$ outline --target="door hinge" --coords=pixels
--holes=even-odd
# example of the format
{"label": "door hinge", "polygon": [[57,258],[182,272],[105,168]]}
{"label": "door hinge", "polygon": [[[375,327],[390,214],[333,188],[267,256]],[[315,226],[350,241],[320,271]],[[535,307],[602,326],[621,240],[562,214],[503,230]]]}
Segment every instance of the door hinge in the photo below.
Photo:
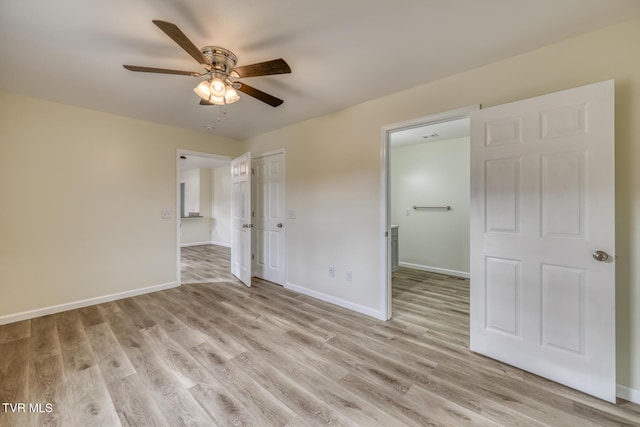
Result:
{"label": "door hinge", "polygon": [[255,260],[255,254],[252,254],[251,256],[252,260]]}
{"label": "door hinge", "polygon": [[385,237],[388,237],[389,233],[388,231],[385,231]]}
{"label": "door hinge", "polygon": [[251,214],[252,218],[256,217],[255,216],[255,212],[253,210]]}
{"label": "door hinge", "polygon": [[255,170],[253,167],[251,170],[251,174],[254,175],[255,175]]}

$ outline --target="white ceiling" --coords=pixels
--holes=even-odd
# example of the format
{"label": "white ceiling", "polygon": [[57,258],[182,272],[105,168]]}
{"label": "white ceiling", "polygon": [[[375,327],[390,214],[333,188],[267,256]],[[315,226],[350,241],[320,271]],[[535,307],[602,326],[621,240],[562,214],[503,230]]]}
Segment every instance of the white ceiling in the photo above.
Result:
{"label": "white ceiling", "polygon": [[470,136],[470,118],[463,118],[461,119],[452,120],[391,132],[389,138],[390,145],[395,148],[411,145],[436,142],[466,137]]}
{"label": "white ceiling", "polygon": [[[121,0],[99,1],[73,0],[0,0],[0,90],[206,132],[205,125],[215,125],[212,133],[242,139],[415,86],[524,52],[597,28],[640,16],[640,0],[627,0],[223,0]],[[242,65],[283,57],[290,65],[293,74],[246,79],[246,83],[286,100],[282,106],[273,108],[245,95],[217,122],[215,107],[200,107],[193,89],[200,80],[193,77],[129,72],[121,64],[200,71],[200,66],[152,23],[152,18],[174,22],[197,46],[216,45],[233,50]]]}

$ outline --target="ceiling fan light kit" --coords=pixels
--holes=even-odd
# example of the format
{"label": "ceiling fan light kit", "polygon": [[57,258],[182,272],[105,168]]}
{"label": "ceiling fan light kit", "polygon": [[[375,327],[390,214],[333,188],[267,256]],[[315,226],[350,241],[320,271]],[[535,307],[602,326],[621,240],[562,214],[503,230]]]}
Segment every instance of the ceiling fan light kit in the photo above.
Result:
{"label": "ceiling fan light kit", "polygon": [[153,23],[157,26],[184,50],[196,60],[204,69],[203,73],[129,65],[123,67],[131,71],[193,76],[194,77],[208,77],[194,88],[194,92],[201,98],[200,105],[225,105],[237,102],[240,98],[237,91],[242,92],[267,104],[276,107],[282,104],[282,100],[243,83],[232,79],[291,73],[291,69],[283,59],[279,59],[237,67],[237,56],[227,49],[215,46],[208,46],[198,49],[176,25],[165,21],[153,20]]}
{"label": "ceiling fan light kit", "polygon": [[226,83],[218,79],[210,79],[201,82],[193,91],[202,99],[210,104],[219,105],[224,105],[234,103],[240,98],[235,90],[230,83]]}

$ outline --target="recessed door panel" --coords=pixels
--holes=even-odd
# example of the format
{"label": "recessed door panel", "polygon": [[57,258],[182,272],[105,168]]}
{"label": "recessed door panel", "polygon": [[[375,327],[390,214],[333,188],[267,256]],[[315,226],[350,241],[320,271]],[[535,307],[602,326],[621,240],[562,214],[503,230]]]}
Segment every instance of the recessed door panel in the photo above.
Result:
{"label": "recessed door panel", "polygon": [[516,336],[519,336],[520,298],[520,261],[516,260],[487,257],[486,262],[486,297],[485,301],[486,307],[486,322],[485,324],[487,329]]}
{"label": "recessed door panel", "polygon": [[586,177],[586,153],[582,152],[570,153],[546,154],[542,156],[542,183],[541,194],[542,216],[542,234],[546,236],[580,238],[584,238],[586,215],[586,197],[585,192],[587,188]]}
{"label": "recessed door panel", "polygon": [[269,218],[272,220],[276,220],[283,217],[283,213],[281,211],[281,206],[279,198],[282,196],[279,182],[271,182],[268,187],[269,189],[269,198],[267,202],[269,207]]}
{"label": "recessed door panel", "polygon": [[273,231],[269,231],[269,240],[268,238],[269,246],[269,256],[268,260],[269,262],[269,268],[276,270],[279,270],[281,267],[279,238],[281,237],[279,232]]}
{"label": "recessed door panel", "polygon": [[522,140],[522,122],[521,117],[510,117],[485,123],[485,143],[487,147],[511,144],[519,144]]}
{"label": "recessed door panel", "polygon": [[587,107],[586,104],[571,106],[541,112],[541,129],[542,139],[546,139],[566,137],[583,135],[587,133]]}
{"label": "recessed door panel", "polygon": [[520,159],[508,159],[490,160],[486,162],[485,169],[485,183],[487,190],[485,194],[486,222],[486,232],[507,232],[514,233],[519,231],[519,204],[520,182],[520,170],[521,172]]}
{"label": "recessed door panel", "polygon": [[542,345],[548,346],[582,355],[584,354],[584,327],[583,329],[585,310],[585,284],[586,270],[552,265],[542,265],[542,311],[541,315],[542,323]]}

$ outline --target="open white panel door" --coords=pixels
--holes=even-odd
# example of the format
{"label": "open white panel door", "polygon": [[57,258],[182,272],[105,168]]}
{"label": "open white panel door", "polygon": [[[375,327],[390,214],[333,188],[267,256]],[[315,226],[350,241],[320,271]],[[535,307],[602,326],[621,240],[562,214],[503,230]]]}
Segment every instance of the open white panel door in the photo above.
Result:
{"label": "open white panel door", "polygon": [[251,259],[252,250],[251,246],[252,238],[251,233],[252,229],[251,216],[251,156],[249,152],[231,161],[232,202],[231,207],[232,226],[231,241],[231,273],[243,282],[246,286],[250,287],[252,274],[251,267],[252,264]]}
{"label": "open white panel door", "polygon": [[471,114],[471,309],[470,346],[472,350],[611,402],[616,399],[615,342],[614,186],[614,81],[599,83],[477,111]]}

